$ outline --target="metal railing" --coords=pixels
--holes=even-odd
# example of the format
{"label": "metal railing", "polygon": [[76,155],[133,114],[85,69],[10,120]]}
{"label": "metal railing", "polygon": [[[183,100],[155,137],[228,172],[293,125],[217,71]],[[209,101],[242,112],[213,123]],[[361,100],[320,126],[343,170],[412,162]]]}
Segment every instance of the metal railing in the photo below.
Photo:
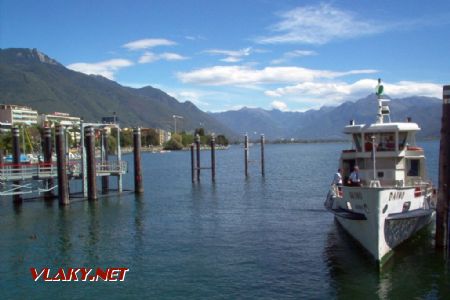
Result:
{"label": "metal railing", "polygon": [[[19,180],[42,179],[57,177],[57,168],[56,163],[52,162],[53,163],[32,163],[12,164],[10,163],[0,164],[0,181],[14,181]],[[124,174],[127,172],[127,163],[124,161],[110,161],[105,163],[99,162],[96,163],[96,170],[98,174],[109,174],[113,175]],[[67,174],[76,177],[82,175],[82,170],[81,161],[71,161],[67,163]]]}

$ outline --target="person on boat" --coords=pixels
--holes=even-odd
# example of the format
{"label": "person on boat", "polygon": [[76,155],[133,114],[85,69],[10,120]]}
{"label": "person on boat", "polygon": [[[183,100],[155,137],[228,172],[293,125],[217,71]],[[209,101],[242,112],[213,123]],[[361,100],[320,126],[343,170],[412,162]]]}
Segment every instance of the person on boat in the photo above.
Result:
{"label": "person on boat", "polygon": [[331,184],[334,185],[338,186],[338,187],[342,186],[343,182],[342,180],[341,169],[339,168],[335,174],[334,173],[334,177],[333,180]]}
{"label": "person on boat", "polygon": [[353,173],[352,171],[349,177],[348,182],[349,186],[361,186],[361,180],[359,174],[359,168],[358,166],[354,166]]}

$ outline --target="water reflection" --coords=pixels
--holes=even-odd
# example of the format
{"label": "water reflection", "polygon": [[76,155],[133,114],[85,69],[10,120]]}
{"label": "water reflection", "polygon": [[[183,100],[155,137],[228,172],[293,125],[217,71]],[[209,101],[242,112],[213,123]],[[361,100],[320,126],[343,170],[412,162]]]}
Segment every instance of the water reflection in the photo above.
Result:
{"label": "water reflection", "polygon": [[410,240],[397,247],[391,259],[379,271],[375,262],[361,246],[347,234],[336,220],[328,232],[327,241],[323,254],[324,261],[328,267],[331,284],[335,291],[336,297],[340,299],[357,298],[371,298],[375,295],[380,299],[393,299],[402,298],[406,299],[419,298],[445,298],[450,292],[449,264],[444,259],[442,254],[434,251],[433,242],[433,235],[430,228],[422,231]]}
{"label": "water reflection", "polygon": [[100,221],[98,217],[99,209],[100,209],[100,205],[98,201],[85,201],[85,207],[87,214],[87,222],[88,226],[87,231],[88,236],[86,240],[85,251],[87,255],[87,259],[90,263],[95,264],[99,259],[98,247],[99,239]]}
{"label": "water reflection", "polygon": [[72,228],[71,219],[70,214],[71,216],[71,211],[69,206],[60,206],[59,209],[57,221],[56,225],[57,227],[58,241],[57,246],[58,244],[58,252],[57,259],[55,259],[55,264],[64,267],[70,267],[71,265],[72,239],[71,234]]}

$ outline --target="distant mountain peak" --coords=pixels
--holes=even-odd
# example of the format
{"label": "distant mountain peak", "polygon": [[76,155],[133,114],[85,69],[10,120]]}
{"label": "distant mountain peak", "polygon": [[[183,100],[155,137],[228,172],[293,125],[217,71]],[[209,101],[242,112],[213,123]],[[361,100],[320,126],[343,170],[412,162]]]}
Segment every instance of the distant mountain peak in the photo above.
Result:
{"label": "distant mountain peak", "polygon": [[45,54],[39,51],[35,48],[10,48],[8,49],[0,49],[3,55],[7,56],[11,60],[17,62],[26,63],[34,61],[37,62],[48,64],[61,66],[61,64],[55,60],[51,58]]}

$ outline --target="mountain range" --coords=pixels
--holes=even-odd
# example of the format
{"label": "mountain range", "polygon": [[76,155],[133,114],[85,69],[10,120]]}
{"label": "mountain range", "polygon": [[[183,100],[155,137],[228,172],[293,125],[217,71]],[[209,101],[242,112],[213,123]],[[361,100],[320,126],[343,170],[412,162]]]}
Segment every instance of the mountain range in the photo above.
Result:
{"label": "mountain range", "polygon": [[[343,127],[348,124],[351,119],[357,123],[362,124],[374,123],[376,117],[377,107],[377,97],[373,94],[353,102],[349,101],[335,107],[325,106],[318,110],[309,110],[305,112],[285,112],[278,110],[266,110],[258,108],[245,108],[235,111],[229,111],[210,114],[237,133],[247,133],[255,138],[254,134],[264,133],[266,137],[271,140],[286,139],[323,140],[342,139],[344,136],[342,132]],[[418,134],[418,138],[430,138],[439,136],[442,110],[442,101],[436,98],[424,97],[410,97],[399,99],[392,99],[389,103],[391,114],[391,120],[400,122],[405,121],[407,117],[411,117],[414,122],[418,123],[422,130]]]}
{"label": "mountain range", "polygon": [[[325,106],[320,109],[303,112],[291,112],[276,110],[266,110],[258,108],[243,108],[239,110],[216,113],[207,113],[200,110],[190,101],[181,103],[166,93],[150,86],[139,88],[126,87],[101,76],[88,75],[71,70],[36,49],[10,48],[0,50],[0,103],[6,103],[30,106],[42,113],[63,112],[82,117],[86,121],[95,122],[116,112],[123,126],[141,126],[174,130],[173,115],[183,116],[183,120],[177,120],[177,130],[192,131],[201,125],[208,131],[225,134],[233,140],[244,133],[249,133],[251,138],[255,138],[254,133],[264,133],[268,140],[289,139],[322,140],[343,138],[342,129],[351,119],[359,123],[369,123],[374,122],[377,106],[375,94],[356,101],[348,101],[336,107]],[[442,103],[441,99],[424,97],[411,97],[390,100],[391,120],[402,121],[410,117],[422,127],[419,137],[437,137],[440,133],[440,122]]]}
{"label": "mountain range", "polygon": [[70,70],[51,58],[35,49],[0,49],[0,103],[16,104],[29,106],[41,113],[63,112],[82,117],[86,121],[92,122],[99,121],[102,117],[110,116],[116,111],[122,126],[140,126],[158,128],[173,131],[174,127],[173,115],[183,116],[183,120],[177,119],[177,130],[191,131],[203,125],[210,131],[231,136],[233,132],[206,113],[198,109],[193,103],[188,101],[181,103],[161,90],[149,86],[137,89],[123,86],[101,76],[88,75]]}

